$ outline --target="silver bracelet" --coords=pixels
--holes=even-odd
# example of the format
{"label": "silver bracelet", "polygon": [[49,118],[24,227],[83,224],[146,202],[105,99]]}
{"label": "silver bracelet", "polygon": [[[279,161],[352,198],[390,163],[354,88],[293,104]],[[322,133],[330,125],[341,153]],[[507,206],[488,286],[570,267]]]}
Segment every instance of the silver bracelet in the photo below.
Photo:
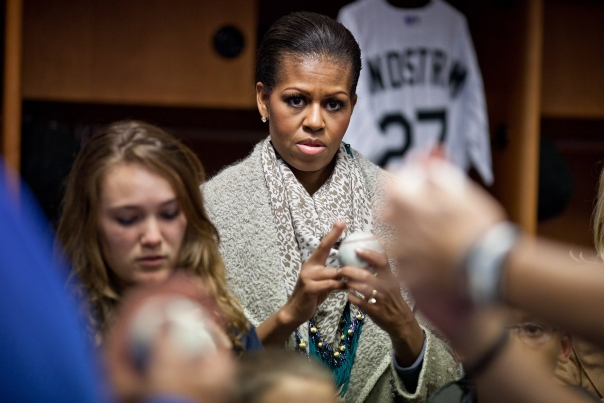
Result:
{"label": "silver bracelet", "polygon": [[465,258],[462,267],[463,274],[466,280],[466,288],[468,295],[475,306],[482,306],[500,302],[503,298],[502,279],[505,262],[509,253],[517,243],[520,233],[519,228],[507,220],[496,224],[490,228],[472,245]]}

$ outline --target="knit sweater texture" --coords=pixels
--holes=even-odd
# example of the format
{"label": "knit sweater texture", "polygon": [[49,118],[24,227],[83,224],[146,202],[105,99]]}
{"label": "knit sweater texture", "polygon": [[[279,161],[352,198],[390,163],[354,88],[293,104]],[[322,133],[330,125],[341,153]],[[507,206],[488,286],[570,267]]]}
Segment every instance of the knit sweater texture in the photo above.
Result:
{"label": "knit sweater texture", "polygon": [[[226,266],[228,287],[241,303],[248,318],[256,327],[281,308],[287,300],[275,225],[261,160],[261,147],[267,139],[257,145],[247,158],[223,170],[201,187],[210,218],[218,230],[220,238],[220,249]],[[349,388],[344,398],[344,402],[425,402],[428,395],[444,384],[459,377],[459,366],[455,361],[447,344],[439,338],[426,321],[416,313],[418,321],[426,333],[426,347],[424,361],[415,393],[409,393],[400,379],[392,363],[392,345],[388,334],[382,330],[368,317],[362,331],[351,375]],[[393,177],[354,151],[355,160],[362,172],[374,216],[373,233],[387,242],[392,235],[387,226],[376,219],[385,202],[382,190]],[[291,349],[295,347],[293,334],[285,346]],[[403,289],[402,294],[413,309],[413,302]]]}

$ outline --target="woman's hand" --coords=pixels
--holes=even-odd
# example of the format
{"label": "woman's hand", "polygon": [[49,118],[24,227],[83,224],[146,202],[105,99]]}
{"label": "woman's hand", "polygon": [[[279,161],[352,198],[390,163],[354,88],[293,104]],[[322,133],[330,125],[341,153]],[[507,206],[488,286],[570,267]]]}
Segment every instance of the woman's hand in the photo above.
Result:
{"label": "woman's hand", "polygon": [[423,331],[417,322],[413,313],[403,298],[400,291],[399,282],[395,277],[392,272],[385,254],[370,249],[358,248],[356,252],[359,257],[369,263],[375,271],[375,275],[369,270],[356,267],[348,266],[341,269],[340,275],[348,278],[347,286],[366,297],[362,298],[352,292],[348,296],[349,301],[357,306],[372,318],[374,322],[390,336],[398,362],[402,366],[412,366],[422,349],[424,340]]}
{"label": "woman's hand", "polygon": [[319,245],[308,260],[302,265],[298,279],[291,296],[286,304],[281,310],[282,317],[285,322],[295,324],[296,327],[312,318],[319,305],[325,301],[328,296],[332,291],[346,288],[346,284],[342,283],[338,268],[330,267],[324,267],[331,249],[340,237],[345,227],[345,222],[335,222],[332,229],[321,241]]}
{"label": "woman's hand", "polygon": [[328,296],[332,291],[347,288],[341,279],[338,268],[324,267],[330,251],[340,237],[345,227],[345,222],[335,222],[331,231],[323,238],[318,247],[307,261],[302,265],[298,279],[291,296],[285,305],[278,311],[257,327],[258,336],[265,346],[281,346],[298,326],[307,321],[313,316],[318,307]]}

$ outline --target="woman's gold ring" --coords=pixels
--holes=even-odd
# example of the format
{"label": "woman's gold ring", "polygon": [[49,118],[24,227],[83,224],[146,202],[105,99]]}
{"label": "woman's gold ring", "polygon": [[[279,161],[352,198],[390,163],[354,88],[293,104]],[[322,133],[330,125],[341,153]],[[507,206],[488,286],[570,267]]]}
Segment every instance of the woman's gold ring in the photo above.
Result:
{"label": "woman's gold ring", "polygon": [[371,298],[368,299],[367,303],[370,304],[376,304],[377,301],[375,297],[377,295],[377,291],[374,289],[371,294]]}

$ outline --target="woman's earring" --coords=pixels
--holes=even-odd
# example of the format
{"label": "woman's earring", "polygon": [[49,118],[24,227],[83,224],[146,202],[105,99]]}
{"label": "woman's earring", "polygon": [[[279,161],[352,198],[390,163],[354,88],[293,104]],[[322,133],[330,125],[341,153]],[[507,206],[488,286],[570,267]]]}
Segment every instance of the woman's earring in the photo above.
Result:
{"label": "woman's earring", "polygon": [[264,115],[263,117],[262,115],[261,120],[263,123],[266,123],[267,119]]}

